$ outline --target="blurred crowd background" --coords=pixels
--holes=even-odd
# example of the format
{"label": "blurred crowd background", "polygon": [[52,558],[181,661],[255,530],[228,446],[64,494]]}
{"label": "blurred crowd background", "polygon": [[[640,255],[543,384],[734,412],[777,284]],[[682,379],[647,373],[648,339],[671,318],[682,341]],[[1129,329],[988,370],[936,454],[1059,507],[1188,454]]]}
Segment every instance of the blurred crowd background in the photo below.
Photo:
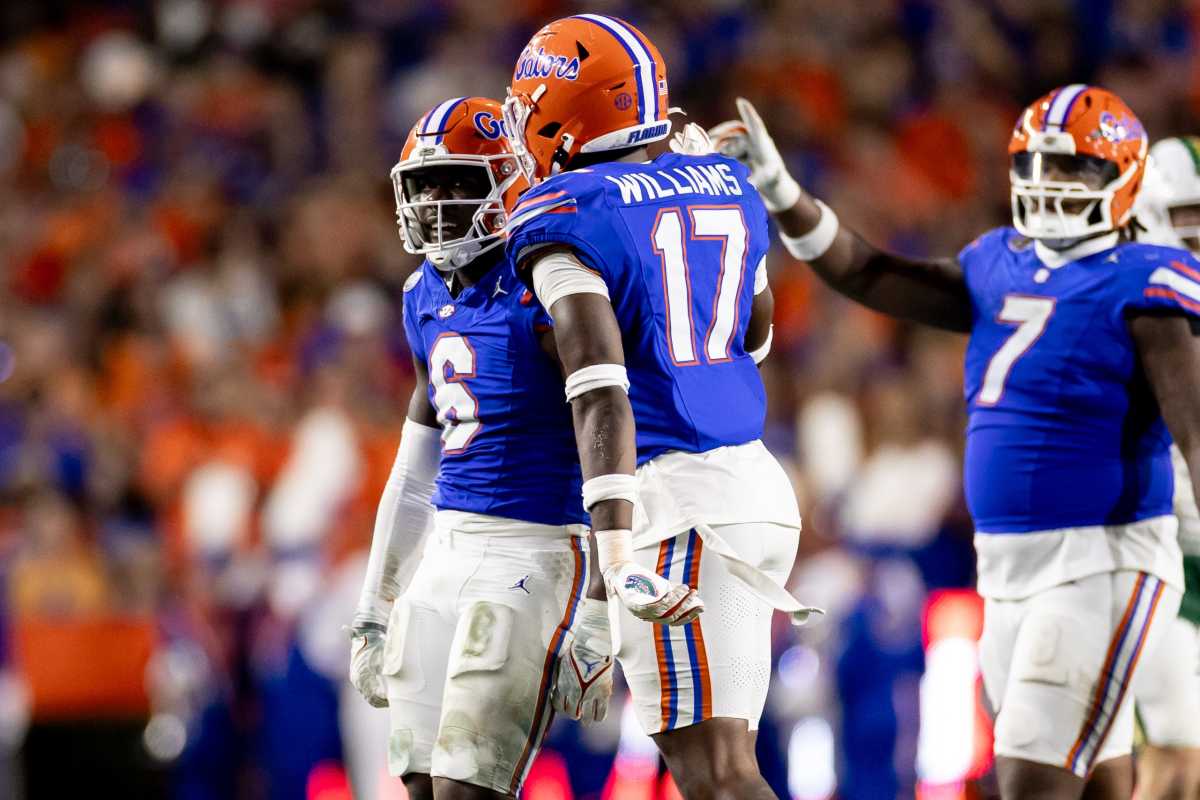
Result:
{"label": "blurred crowd background", "polygon": [[[584,10],[618,15],[637,23],[665,53],[673,101],[706,127],[728,117],[739,94],[756,102],[799,179],[873,242],[914,254],[953,254],[980,232],[1008,220],[1006,139],[1021,106],[1059,83],[1097,81],[1125,97],[1154,137],[1200,131],[1200,9],[1170,0],[668,0],[661,2],[519,0],[193,0],[106,2],[10,0],[0,5],[0,796],[38,800],[89,787],[91,797],[313,799],[401,797],[398,784],[382,779],[386,713],[369,709],[346,684],[347,624],[361,577],[377,499],[393,457],[413,376],[399,316],[400,284],[417,263],[400,248],[387,173],[411,124],[436,101],[463,94],[501,97],[520,46],[546,20]],[[939,698],[930,686],[975,685],[971,659],[931,658],[933,599],[958,600],[950,629],[970,630],[973,556],[960,487],[962,339],[895,324],[838,299],[778,247],[770,266],[777,305],[774,349],[764,368],[770,399],[768,445],[790,466],[806,521],[793,585],[802,598],[830,610],[824,622],[796,631],[778,619],[775,679],[759,741],[762,767],[781,796],[799,799],[987,796],[986,756],[948,766],[943,715],[971,718],[973,695]],[[533,798],[672,796],[647,740],[634,732],[616,699],[608,724],[586,731],[558,722],[526,793]]]}

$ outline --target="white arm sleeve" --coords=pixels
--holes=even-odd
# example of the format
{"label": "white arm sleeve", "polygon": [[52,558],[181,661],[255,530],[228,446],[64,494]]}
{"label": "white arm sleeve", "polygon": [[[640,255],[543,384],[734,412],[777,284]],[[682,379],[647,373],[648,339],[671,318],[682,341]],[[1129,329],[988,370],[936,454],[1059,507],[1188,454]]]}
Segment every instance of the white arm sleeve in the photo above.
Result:
{"label": "white arm sleeve", "polygon": [[533,291],[544,308],[549,311],[557,300],[572,294],[588,293],[599,294],[608,299],[609,295],[605,281],[599,274],[588,268],[572,253],[561,250],[557,250],[536,260],[532,270]]}
{"label": "white arm sleeve", "polygon": [[760,261],[755,271],[753,292],[756,297],[768,288],[769,284],[766,263],[766,255]]}
{"label": "white arm sleeve", "polygon": [[395,461],[378,505],[367,570],[354,620],[355,626],[366,621],[386,626],[392,603],[406,588],[416,570],[422,547],[431,527],[433,514],[432,497],[441,454],[440,430],[406,419]]}

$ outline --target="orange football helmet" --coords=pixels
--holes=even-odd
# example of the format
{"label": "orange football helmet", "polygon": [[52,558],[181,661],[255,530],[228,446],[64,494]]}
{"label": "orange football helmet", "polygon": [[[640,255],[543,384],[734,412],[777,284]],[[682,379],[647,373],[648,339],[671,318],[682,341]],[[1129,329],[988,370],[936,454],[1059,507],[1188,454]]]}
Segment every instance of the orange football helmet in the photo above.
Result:
{"label": "orange football helmet", "polygon": [[1077,83],[1054,90],[1023,110],[1009,143],[1012,214],[1015,228],[1029,238],[1067,242],[1122,228],[1132,219],[1134,203],[1142,184],[1149,142],[1141,122],[1118,96],[1102,88]]}
{"label": "orange football helmet", "polygon": [[[521,176],[505,135],[500,102],[479,97],[458,97],[440,103],[419,119],[408,136],[400,157],[390,174],[395,194],[398,224],[406,252],[426,256],[437,268],[447,271],[463,266],[482,253],[502,243],[506,211],[515,205],[517,196],[529,186]],[[490,189],[483,197],[442,199],[418,199],[410,183],[415,171],[438,167],[468,167],[483,171]],[[443,240],[443,213],[449,206],[476,206],[466,234],[451,240]],[[426,208],[435,208],[437,213],[432,224],[423,224],[419,212]]]}
{"label": "orange football helmet", "polygon": [[640,31],[619,18],[594,14],[584,14],[552,21],[533,36],[520,55],[504,107],[504,117],[514,153],[526,178],[533,184],[560,171],[578,154],[625,149],[665,138],[670,132],[666,70],[661,53]]}

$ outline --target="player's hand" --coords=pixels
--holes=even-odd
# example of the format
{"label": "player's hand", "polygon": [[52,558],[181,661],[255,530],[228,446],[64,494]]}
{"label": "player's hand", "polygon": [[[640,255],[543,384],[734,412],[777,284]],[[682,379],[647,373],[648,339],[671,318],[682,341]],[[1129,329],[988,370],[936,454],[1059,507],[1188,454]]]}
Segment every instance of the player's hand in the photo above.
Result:
{"label": "player's hand", "polygon": [[753,105],[745,98],[737,98],[736,104],[741,119],[723,122],[708,131],[716,152],[734,158],[744,164],[750,171],[749,179],[761,196],[765,205],[770,212],[775,213],[791,208],[800,197],[801,189],[789,173],[778,149]]}
{"label": "player's hand", "polygon": [[693,588],[666,579],[631,561],[621,561],[609,566],[604,575],[607,592],[610,598],[614,597],[637,618],[656,623],[674,626],[692,622],[704,609],[703,603]]}
{"label": "player's hand", "polygon": [[711,154],[715,152],[708,133],[700,126],[694,122],[690,122],[672,136],[669,143],[670,150],[678,154],[699,156]]}
{"label": "player's hand", "polygon": [[351,641],[350,682],[370,705],[380,708],[388,706],[382,671],[382,662],[386,638],[386,629],[376,623],[359,622],[350,631]]}
{"label": "player's hand", "polygon": [[567,646],[560,651],[556,680],[551,697],[551,704],[556,711],[586,724],[601,721],[605,718],[613,689],[612,646],[608,619],[607,602],[585,598],[581,603],[576,624],[567,634]]}

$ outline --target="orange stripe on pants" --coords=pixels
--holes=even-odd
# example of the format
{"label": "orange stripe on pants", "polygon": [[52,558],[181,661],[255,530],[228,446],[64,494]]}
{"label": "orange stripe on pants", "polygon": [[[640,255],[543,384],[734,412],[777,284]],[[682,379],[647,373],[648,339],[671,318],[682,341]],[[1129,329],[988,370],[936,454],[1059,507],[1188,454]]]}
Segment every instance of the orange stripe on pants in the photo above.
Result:
{"label": "orange stripe on pants", "polygon": [[[695,723],[712,717],[712,702],[711,681],[701,624],[701,618],[697,617],[690,624],[695,641],[696,654],[700,679],[700,686],[694,688],[701,693],[701,713],[700,718],[693,721]],[[692,568],[687,578],[687,584],[695,590],[699,591],[700,562],[703,550],[703,541],[694,531],[691,535],[695,538]]]}
{"label": "orange stripe on pants", "polygon": [[563,639],[571,623],[573,614],[578,604],[585,567],[583,553],[577,546],[574,550],[575,560],[575,573],[563,617],[551,638],[543,665],[536,710],[533,719],[530,732],[520,757],[517,762],[509,792],[516,794],[526,764],[535,748],[543,716],[547,709],[547,701],[556,658]]}

